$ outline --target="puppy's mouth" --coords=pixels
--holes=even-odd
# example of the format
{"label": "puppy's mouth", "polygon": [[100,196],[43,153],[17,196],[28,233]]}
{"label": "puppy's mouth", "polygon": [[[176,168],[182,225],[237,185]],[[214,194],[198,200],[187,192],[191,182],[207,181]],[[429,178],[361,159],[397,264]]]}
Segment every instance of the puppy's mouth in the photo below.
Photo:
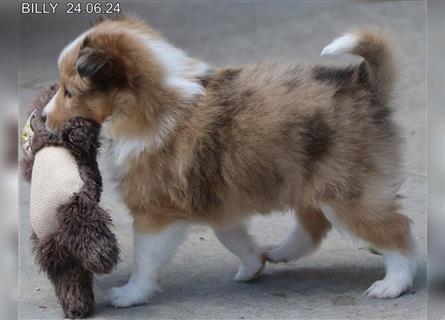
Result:
{"label": "puppy's mouth", "polygon": [[50,126],[46,123],[45,122],[45,126],[48,132],[53,133],[57,132],[56,131],[56,129]]}
{"label": "puppy's mouth", "polygon": [[47,117],[45,118],[44,119],[42,115],[42,121],[45,125],[46,129],[51,133],[55,133],[58,129],[61,126],[58,126],[53,122],[49,120],[48,119]]}

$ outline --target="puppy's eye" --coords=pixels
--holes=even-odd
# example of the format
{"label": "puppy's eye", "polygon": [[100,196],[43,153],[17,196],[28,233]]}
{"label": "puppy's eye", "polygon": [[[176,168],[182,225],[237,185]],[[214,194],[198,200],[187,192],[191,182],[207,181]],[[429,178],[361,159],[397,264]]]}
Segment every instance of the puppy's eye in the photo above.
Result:
{"label": "puppy's eye", "polygon": [[73,97],[72,96],[72,93],[66,89],[64,91],[64,95],[69,98]]}

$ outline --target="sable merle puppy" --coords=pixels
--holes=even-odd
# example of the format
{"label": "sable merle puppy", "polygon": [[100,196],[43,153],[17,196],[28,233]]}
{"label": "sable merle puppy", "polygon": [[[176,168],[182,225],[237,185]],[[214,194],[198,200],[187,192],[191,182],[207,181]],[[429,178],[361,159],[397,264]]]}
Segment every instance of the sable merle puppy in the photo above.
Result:
{"label": "sable merle puppy", "polygon": [[[385,278],[372,285],[367,292],[370,297],[395,298],[412,285],[415,272],[414,245],[410,230],[410,219],[400,212],[395,193],[399,182],[400,142],[398,130],[392,119],[391,96],[395,75],[395,59],[389,38],[382,31],[362,29],[343,35],[325,48],[323,54],[351,53],[365,58],[362,63],[344,68],[276,64],[272,63],[238,67],[212,68],[200,61],[191,58],[168,42],[142,21],[132,17],[122,17],[117,19],[100,21],[62,50],[58,62],[61,88],[45,108],[48,128],[56,128],[70,117],[83,116],[102,124],[101,134],[110,166],[125,202],[134,217],[134,253],[133,272],[128,284],[110,290],[110,304],[119,307],[145,303],[155,291],[158,272],[168,262],[183,239],[185,227],[188,223],[205,223],[213,228],[219,240],[242,261],[234,280],[245,281],[258,277],[266,260],[277,262],[298,259],[314,250],[333,224],[371,243],[384,253],[387,271]],[[249,239],[244,223],[250,215],[294,208],[296,225],[285,240],[263,252]]]}

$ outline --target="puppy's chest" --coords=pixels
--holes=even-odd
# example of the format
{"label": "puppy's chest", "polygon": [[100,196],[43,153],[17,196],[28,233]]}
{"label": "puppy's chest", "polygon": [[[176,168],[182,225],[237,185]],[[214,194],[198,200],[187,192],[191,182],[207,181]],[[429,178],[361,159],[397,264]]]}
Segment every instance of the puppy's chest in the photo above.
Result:
{"label": "puppy's chest", "polygon": [[165,202],[171,197],[172,174],[166,159],[164,159],[160,153],[154,150],[139,150],[137,146],[129,147],[114,143],[107,143],[104,147],[113,178],[119,189],[128,207],[133,210],[139,210],[140,207],[147,207],[154,203]]}

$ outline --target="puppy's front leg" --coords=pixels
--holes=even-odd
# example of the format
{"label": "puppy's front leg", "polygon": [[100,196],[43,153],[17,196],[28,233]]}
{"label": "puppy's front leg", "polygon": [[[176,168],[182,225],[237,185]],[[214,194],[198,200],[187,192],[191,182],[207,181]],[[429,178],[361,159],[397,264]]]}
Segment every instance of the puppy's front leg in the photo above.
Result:
{"label": "puppy's front leg", "polygon": [[109,303],[115,307],[125,307],[147,303],[149,299],[157,289],[157,279],[160,269],[172,259],[177,248],[184,240],[185,236],[185,224],[181,222],[176,222],[164,228],[158,232],[142,232],[134,230],[133,259],[133,268],[131,276],[127,284],[123,286],[110,289],[109,296]]}

